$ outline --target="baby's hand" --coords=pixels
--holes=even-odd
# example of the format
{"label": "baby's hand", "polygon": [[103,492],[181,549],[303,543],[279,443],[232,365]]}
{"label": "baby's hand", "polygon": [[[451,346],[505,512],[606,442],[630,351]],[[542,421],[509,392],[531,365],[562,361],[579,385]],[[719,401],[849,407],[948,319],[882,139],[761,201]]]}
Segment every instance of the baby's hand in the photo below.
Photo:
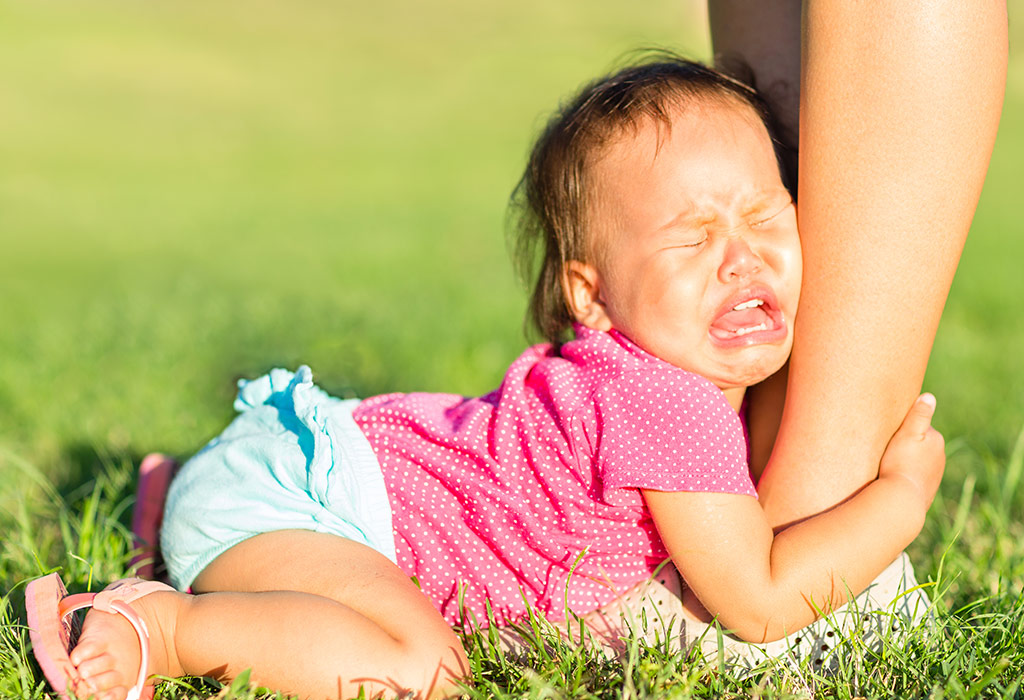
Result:
{"label": "baby's hand", "polygon": [[945,464],[944,440],[942,435],[930,425],[936,406],[935,396],[926,393],[919,396],[910,409],[902,424],[890,441],[881,459],[879,470],[879,479],[903,478],[915,487],[921,498],[925,509],[931,504],[941,480]]}

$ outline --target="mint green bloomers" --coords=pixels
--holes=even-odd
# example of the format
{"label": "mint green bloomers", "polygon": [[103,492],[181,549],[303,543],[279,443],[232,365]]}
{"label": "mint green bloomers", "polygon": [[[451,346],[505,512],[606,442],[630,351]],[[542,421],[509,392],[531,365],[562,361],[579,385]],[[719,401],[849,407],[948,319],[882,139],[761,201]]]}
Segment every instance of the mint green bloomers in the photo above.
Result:
{"label": "mint green bloomers", "polygon": [[175,478],[169,491],[161,533],[161,547],[173,586],[184,591],[208,564],[229,548],[257,534],[284,529],[304,529],[335,534],[369,546],[396,561],[390,507],[381,471],[372,449],[350,414],[361,401],[333,398],[313,384],[311,370],[304,365],[294,373],[278,368],[255,380],[241,380],[234,407],[240,414],[225,430],[185,464]]}

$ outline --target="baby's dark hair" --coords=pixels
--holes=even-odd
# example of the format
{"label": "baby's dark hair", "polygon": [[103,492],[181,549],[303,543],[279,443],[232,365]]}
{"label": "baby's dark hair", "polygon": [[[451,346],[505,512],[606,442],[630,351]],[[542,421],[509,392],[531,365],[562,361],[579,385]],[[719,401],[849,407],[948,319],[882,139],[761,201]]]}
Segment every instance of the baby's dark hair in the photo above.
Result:
{"label": "baby's dark hair", "polygon": [[566,263],[573,260],[588,261],[591,257],[587,232],[588,216],[592,204],[589,200],[588,167],[601,150],[630,128],[635,129],[648,118],[670,127],[673,108],[712,101],[750,106],[771,134],[775,134],[769,109],[752,87],[711,68],[664,51],[650,52],[614,73],[591,82],[554,114],[534,145],[524,173],[512,195],[510,210],[510,229],[516,266],[522,280],[535,282],[526,321],[557,347],[562,343],[573,321],[562,290],[562,272]]}

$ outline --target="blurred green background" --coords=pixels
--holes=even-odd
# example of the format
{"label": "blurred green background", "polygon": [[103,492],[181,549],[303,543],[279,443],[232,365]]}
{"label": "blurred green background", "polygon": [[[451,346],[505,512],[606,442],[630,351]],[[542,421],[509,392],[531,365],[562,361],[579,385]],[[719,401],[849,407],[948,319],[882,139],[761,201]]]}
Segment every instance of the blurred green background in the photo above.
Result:
{"label": "blurred green background", "polygon": [[[366,3],[320,0],[145,3],[123,0],[82,3],[1,1],[0,8],[0,483],[0,495],[15,496],[26,464],[49,475],[87,471],[102,457],[135,457],[156,449],[184,456],[200,446],[229,420],[235,379],[275,367],[310,363],[320,383],[335,394],[364,396],[394,390],[489,391],[523,345],[524,292],[513,277],[504,235],[505,207],[533,136],[559,99],[639,46],[672,46],[697,59],[710,56],[702,2],[652,0],[643,6],[609,0],[528,0],[512,3],[394,0]],[[1024,423],[1024,317],[1015,311],[1024,290],[1024,230],[1019,211],[1024,180],[1024,58],[1017,49],[1024,33],[1011,22],[1011,68],[1002,126],[985,191],[938,336],[926,386],[940,397],[938,425],[952,442],[950,480],[961,481],[979,459],[1007,457]],[[1010,1],[1011,19],[1024,2]]]}

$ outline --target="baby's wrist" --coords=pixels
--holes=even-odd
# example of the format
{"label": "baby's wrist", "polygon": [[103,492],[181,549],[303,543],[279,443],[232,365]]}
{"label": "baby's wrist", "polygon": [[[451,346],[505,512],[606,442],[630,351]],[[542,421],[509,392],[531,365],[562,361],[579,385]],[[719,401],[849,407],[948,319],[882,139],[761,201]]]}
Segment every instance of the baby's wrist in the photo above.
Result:
{"label": "baby's wrist", "polygon": [[900,471],[891,471],[880,475],[876,482],[891,492],[894,500],[900,504],[900,512],[909,518],[914,518],[918,531],[923,524],[924,519],[931,502],[922,485],[910,476]]}

